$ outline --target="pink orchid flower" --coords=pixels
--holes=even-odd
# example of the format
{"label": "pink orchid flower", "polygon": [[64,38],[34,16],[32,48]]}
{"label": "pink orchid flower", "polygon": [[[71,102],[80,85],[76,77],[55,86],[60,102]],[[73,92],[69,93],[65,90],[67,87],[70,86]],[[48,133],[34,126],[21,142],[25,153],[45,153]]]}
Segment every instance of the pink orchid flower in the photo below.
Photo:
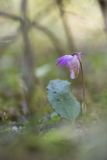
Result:
{"label": "pink orchid flower", "polygon": [[73,55],[65,55],[57,59],[57,65],[61,66],[65,66],[64,65],[68,68],[69,68],[70,72],[70,77],[71,79],[75,79],[78,75],[80,71],[81,67],[81,52],[76,53],[78,52],[74,53]]}

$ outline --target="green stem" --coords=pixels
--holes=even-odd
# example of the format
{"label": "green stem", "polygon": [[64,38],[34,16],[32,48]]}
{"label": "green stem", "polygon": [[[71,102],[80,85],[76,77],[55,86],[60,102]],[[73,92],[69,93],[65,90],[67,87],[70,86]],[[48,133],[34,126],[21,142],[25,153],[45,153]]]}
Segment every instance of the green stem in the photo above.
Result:
{"label": "green stem", "polygon": [[79,57],[80,66],[82,75],[82,79],[83,91],[83,102],[82,109],[82,113],[85,112],[86,112],[86,103],[85,90],[85,81],[84,77],[83,68],[80,58]]}

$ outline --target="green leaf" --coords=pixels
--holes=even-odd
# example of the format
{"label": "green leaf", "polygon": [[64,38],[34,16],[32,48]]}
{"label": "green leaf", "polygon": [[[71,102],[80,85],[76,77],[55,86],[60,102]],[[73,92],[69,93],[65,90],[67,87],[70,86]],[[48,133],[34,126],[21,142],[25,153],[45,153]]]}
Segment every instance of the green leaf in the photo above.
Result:
{"label": "green leaf", "polygon": [[78,101],[76,99],[71,92],[70,86],[71,86],[70,82],[65,80],[53,80],[51,81],[50,81],[47,88],[48,90],[48,99],[53,108],[57,114],[59,114],[61,117],[72,120],[78,117],[78,116],[80,112],[80,105]]}

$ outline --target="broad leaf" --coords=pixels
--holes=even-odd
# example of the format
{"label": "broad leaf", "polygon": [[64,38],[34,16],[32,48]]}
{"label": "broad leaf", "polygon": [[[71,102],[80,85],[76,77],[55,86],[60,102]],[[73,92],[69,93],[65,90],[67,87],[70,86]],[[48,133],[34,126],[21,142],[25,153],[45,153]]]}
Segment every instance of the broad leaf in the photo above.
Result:
{"label": "broad leaf", "polygon": [[50,81],[47,88],[48,90],[48,99],[53,108],[57,114],[58,114],[62,117],[64,118],[73,120],[73,119],[77,118],[78,114],[79,116],[80,110],[80,105],[78,101],[76,99],[71,92],[71,87],[70,87],[71,85],[69,81],[63,80],[53,80],[51,81]]}

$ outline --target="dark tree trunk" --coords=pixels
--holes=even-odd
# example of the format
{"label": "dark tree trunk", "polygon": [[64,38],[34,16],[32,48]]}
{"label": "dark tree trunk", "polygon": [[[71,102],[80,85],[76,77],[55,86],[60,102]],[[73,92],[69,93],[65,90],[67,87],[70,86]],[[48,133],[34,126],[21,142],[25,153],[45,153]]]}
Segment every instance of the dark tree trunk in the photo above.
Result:
{"label": "dark tree trunk", "polygon": [[69,26],[68,25],[67,19],[64,13],[65,13],[64,10],[63,0],[56,0],[56,3],[59,9],[60,14],[62,22],[66,36],[68,47],[70,51],[71,52],[75,52],[75,48],[76,50],[72,36],[71,30]]}
{"label": "dark tree trunk", "polygon": [[23,50],[24,48],[22,64],[23,75],[23,79],[26,87],[25,98],[25,102],[22,103],[23,107],[23,111],[27,113],[30,108],[30,99],[34,88],[35,82],[34,72],[35,62],[32,48],[29,36],[29,21],[27,17],[27,0],[22,0],[21,11],[21,13],[23,20],[21,24],[21,28],[23,41]]}
{"label": "dark tree trunk", "polygon": [[98,0],[99,5],[101,9],[103,15],[105,27],[106,32],[107,30],[107,0]]}

